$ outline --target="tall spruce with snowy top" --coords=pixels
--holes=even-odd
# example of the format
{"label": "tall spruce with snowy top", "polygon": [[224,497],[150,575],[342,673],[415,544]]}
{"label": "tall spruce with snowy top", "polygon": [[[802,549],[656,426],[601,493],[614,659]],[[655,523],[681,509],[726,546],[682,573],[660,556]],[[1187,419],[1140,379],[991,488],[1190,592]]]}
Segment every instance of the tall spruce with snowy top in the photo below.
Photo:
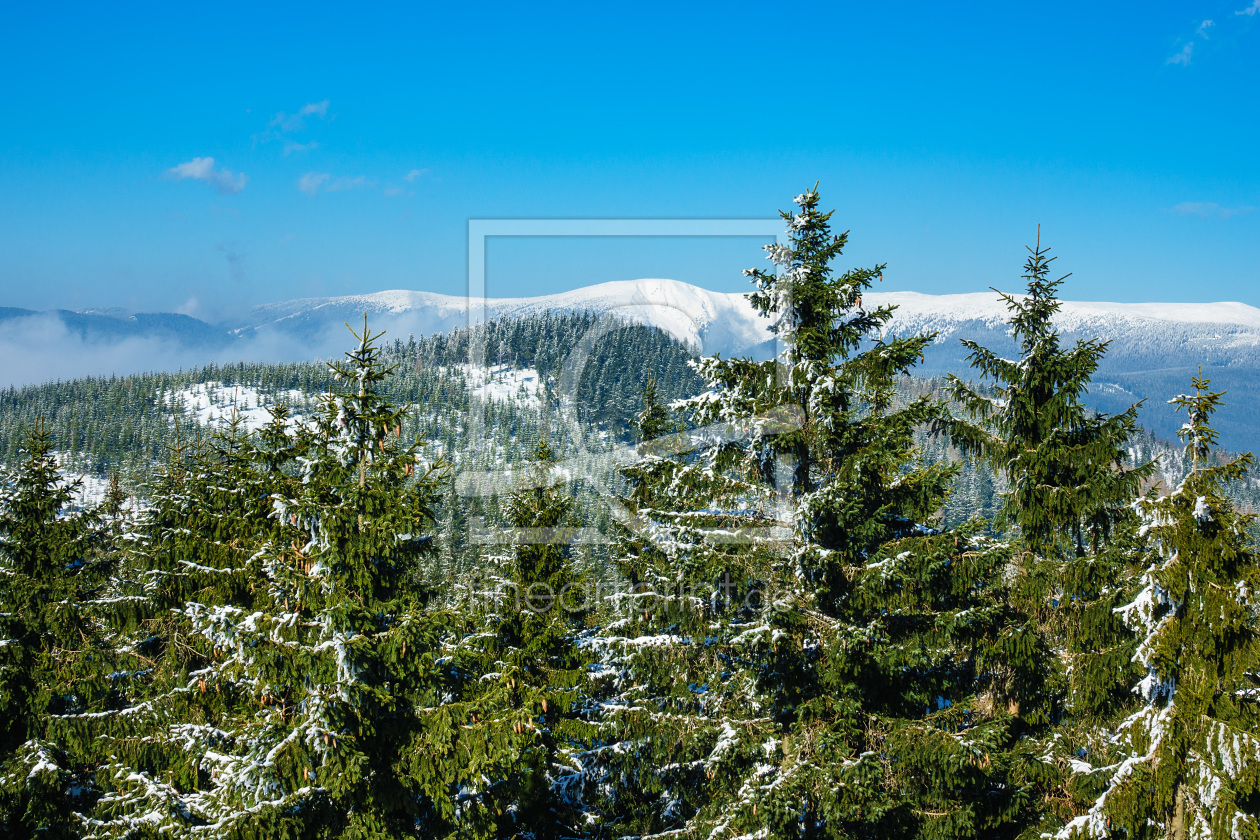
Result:
{"label": "tall spruce with snowy top", "polygon": [[1135,658],[1143,673],[1133,689],[1142,705],[1117,726],[1109,743],[1086,755],[1075,766],[1081,792],[1098,794],[1059,833],[1058,837],[1233,838],[1260,836],[1260,676],[1260,648],[1256,612],[1260,567],[1249,530],[1256,516],[1239,513],[1225,493],[1227,483],[1243,478],[1253,461],[1250,453],[1224,463],[1215,457],[1216,433],[1209,421],[1224,392],[1210,392],[1210,380],[1194,377],[1195,392],[1171,400],[1189,416],[1180,432],[1194,469],[1178,488],[1161,498],[1149,495],[1138,502],[1148,547],[1146,568],[1136,597],[1116,612],[1140,637]]}
{"label": "tall spruce with snowy top", "polygon": [[1010,488],[998,517],[999,526],[1014,526],[1020,548],[1012,565],[1011,609],[1023,617],[1014,649],[1023,648],[1014,677],[1022,695],[1019,711],[1026,734],[1044,736],[1061,723],[1058,744],[1075,749],[1100,737],[1127,705],[1133,638],[1113,610],[1127,598],[1132,576],[1136,520],[1130,506],[1154,472],[1154,463],[1129,465],[1129,448],[1137,433],[1137,404],[1114,416],[1092,412],[1084,403],[1089,383],[1109,345],[1104,340],[1083,340],[1064,348],[1053,320],[1061,305],[1056,293],[1064,278],[1052,279],[1050,257],[1039,236],[1025,264],[1026,292],[1022,297],[1001,293],[1011,314],[1009,322],[1021,354],[1018,360],[1008,360],[972,341],[964,341],[972,368],[993,386],[987,393],[954,376],[948,378],[953,397],[961,404],[965,417],[942,422],[955,442],[1005,477]]}
{"label": "tall spruce with snowy top", "polygon": [[787,498],[793,538],[787,564],[795,583],[768,618],[769,632],[762,637],[761,681],[773,692],[775,718],[782,722],[781,763],[773,773],[762,770],[761,793],[746,797],[733,822],[756,826],[758,803],[777,834],[945,837],[1018,835],[1036,818],[1031,803],[1047,778],[1032,750],[1019,739],[1020,671],[1036,660],[1020,643],[1019,616],[1008,609],[1007,547],[983,536],[980,522],[942,533],[936,526],[958,467],[924,463],[913,433],[942,416],[943,406],[930,397],[899,401],[896,383],[921,357],[933,335],[886,340],[881,332],[893,314],[893,307],[864,308],[861,295],[882,275],[883,266],[834,274],[831,266],[848,240],[832,233],[813,190],[798,198],[799,212],[788,215],[790,245],[769,247],[776,272],[750,272],[759,289],[751,300],[774,321],[784,351],[771,400],[790,408],[800,425],[766,441],[766,448],[790,477]]}
{"label": "tall spruce with snowy top", "polygon": [[[942,505],[955,469],[921,464],[912,435],[940,414],[940,404],[926,398],[899,405],[895,382],[919,359],[931,336],[880,340],[892,308],[864,309],[861,299],[884,266],[832,273],[848,235],[833,235],[815,189],[797,197],[798,212],[786,213],[788,243],[767,247],[776,269],[747,272],[759,287],[750,299],[772,321],[782,349],[773,361],[704,358],[698,364],[709,390],[680,406],[692,427],[643,444],[641,459],[626,469],[629,522],[618,552],[632,589],[616,597],[624,615],[599,639],[613,695],[605,721],[619,746],[605,761],[627,825],[639,831],[688,830],[707,836],[968,836],[1013,834],[1030,821],[1029,792],[1041,783],[1035,757],[1016,743],[1004,674],[1010,657],[1003,643],[1011,621],[1001,602],[1006,549],[980,536],[978,525],[942,535],[928,526]],[[649,404],[640,421],[665,433],[659,409]]]}
{"label": "tall spruce with snowy top", "polygon": [[1011,488],[1003,510],[1006,520],[1017,527],[1024,544],[1044,555],[1098,553],[1118,524],[1130,518],[1129,506],[1155,469],[1153,463],[1126,469],[1127,445],[1135,435],[1138,404],[1117,415],[1092,414],[1082,401],[1109,343],[1102,340],[1079,340],[1073,348],[1062,347],[1053,319],[1061,305],[1056,292],[1066,276],[1051,280],[1049,248],[1040,247],[1040,234],[1025,265],[1026,295],[1019,297],[999,292],[1012,314],[1009,322],[1022,354],[1020,360],[1008,360],[973,341],[963,340],[972,369],[994,384],[995,397],[981,392],[955,376],[949,377],[953,397],[963,405],[970,421],[947,423],[954,440],[1008,476]]}
{"label": "tall spruce with snowy top", "polygon": [[79,833],[78,813],[89,808],[99,792],[93,778],[100,758],[91,729],[75,725],[77,716],[109,708],[115,699],[111,681],[114,653],[104,630],[100,602],[108,575],[110,558],[98,512],[71,507],[79,484],[62,477],[51,437],[41,422],[29,432],[23,461],[0,488],[0,835],[11,837],[76,837]]}
{"label": "tall spruce with snowy top", "polygon": [[[432,651],[442,631],[421,612],[426,593],[413,582],[432,545],[434,482],[412,446],[398,440],[404,408],[393,406],[379,392],[387,373],[366,324],[356,349],[331,369],[347,390],[326,396],[320,416],[291,425],[280,415],[258,441],[243,441],[244,459],[218,475],[212,462],[193,480],[194,498],[208,487],[245,490],[226,531],[197,534],[229,539],[215,565],[195,563],[167,646],[183,646],[181,666],[171,668],[169,683],[138,699],[129,717],[150,719],[150,750],[131,750],[113,769],[113,787],[96,814],[95,834],[125,836],[142,829],[214,837],[410,837],[426,825],[442,825],[439,805],[448,792],[432,780],[422,742],[439,699]],[[158,568],[164,564],[160,546],[151,546]]]}

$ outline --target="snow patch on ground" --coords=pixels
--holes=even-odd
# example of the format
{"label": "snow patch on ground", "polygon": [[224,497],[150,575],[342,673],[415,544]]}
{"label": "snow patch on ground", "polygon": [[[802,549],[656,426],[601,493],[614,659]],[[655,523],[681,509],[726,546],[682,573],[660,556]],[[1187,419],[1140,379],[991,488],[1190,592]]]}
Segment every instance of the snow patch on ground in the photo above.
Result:
{"label": "snow patch on ground", "polygon": [[471,394],[483,400],[504,402],[511,401],[519,405],[533,409],[540,408],[541,381],[537,370],[530,368],[516,369],[507,365],[489,367],[471,366],[465,364],[458,366],[468,383]]}
{"label": "snow patch on ground", "polygon": [[[109,477],[82,472],[75,468],[76,463],[67,452],[57,450],[54,454],[59,465],[58,473],[67,484],[78,482],[77,488],[73,490],[71,504],[74,508],[87,508],[103,503],[109,490]],[[122,491],[128,496],[123,503],[124,510],[134,509],[135,501],[125,484]]]}
{"label": "snow patch on ground", "polygon": [[[270,409],[282,400],[288,401],[293,408],[302,406],[307,398],[300,390],[289,390],[276,393],[265,393],[254,387],[242,385],[227,385],[217,382],[206,382],[164,395],[168,404],[182,406],[184,414],[203,426],[227,426],[235,412],[239,414],[245,430],[249,432],[257,431],[271,421],[272,416]],[[290,419],[297,421],[302,418],[294,412]]]}
{"label": "snow patch on ground", "polygon": [[[64,469],[58,470],[67,482],[79,482],[78,488],[74,491],[72,504],[77,507],[89,507],[101,504],[104,500],[108,489],[109,483],[107,478]],[[65,457],[58,457],[59,463],[66,463]]]}

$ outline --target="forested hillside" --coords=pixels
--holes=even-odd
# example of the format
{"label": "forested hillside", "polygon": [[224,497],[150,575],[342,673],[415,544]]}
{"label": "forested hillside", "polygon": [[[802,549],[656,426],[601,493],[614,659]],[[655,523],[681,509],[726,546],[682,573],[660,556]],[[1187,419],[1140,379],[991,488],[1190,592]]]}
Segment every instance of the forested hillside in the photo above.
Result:
{"label": "forested hillside", "polygon": [[[569,435],[570,458],[603,460],[611,448],[634,443],[633,418],[643,407],[643,386],[651,379],[664,403],[697,395],[704,383],[690,366],[695,354],[660,331],[592,313],[565,313],[491,322],[470,335],[466,329],[433,336],[384,339],[381,353],[394,372],[382,385],[383,393],[399,404],[413,407],[400,418],[404,437],[417,440],[431,458],[443,453],[457,465],[492,456],[500,464],[526,460],[537,440],[541,416],[552,433]],[[295,414],[307,414],[335,384],[324,362],[266,364],[246,363],[121,377],[91,378],[0,390],[0,464],[16,465],[27,431],[42,420],[65,471],[86,478],[88,499],[102,491],[111,473],[118,472],[127,491],[144,496],[146,482],[176,445],[204,442],[239,412],[246,428],[256,428],[267,421],[269,408],[284,400]],[[945,521],[955,525],[974,515],[993,516],[1005,486],[1001,477],[925,425],[916,431],[916,441],[925,459],[960,463],[960,472],[943,510]],[[1179,447],[1139,429],[1131,442],[1131,463],[1158,460],[1162,481],[1173,487],[1190,468]],[[897,377],[895,403],[925,396],[949,397],[940,378],[919,378],[912,373]],[[1260,502],[1260,480],[1247,478],[1229,483],[1228,494],[1249,511]],[[472,399],[480,406],[476,421],[486,438],[470,438]],[[470,349],[483,365],[469,366]],[[608,481],[620,480],[601,463]]]}
{"label": "forested hillside", "polygon": [[[1221,453],[1212,417],[1227,397],[1198,376],[1170,398],[1186,420],[1175,449],[1139,429],[1134,408],[1099,416],[1083,400],[1107,348],[1104,340],[1063,341],[1053,325],[1059,284],[1041,241],[1030,247],[1019,298],[1006,298],[1016,360],[972,341],[969,368],[942,380],[914,378],[931,334],[879,338],[893,311],[861,304],[884,265],[840,270],[845,244],[810,189],[784,214],[788,243],[766,246],[772,268],[750,270],[752,304],[772,325],[783,351],[776,359],[700,357],[651,329],[571,314],[496,322],[470,332],[389,341],[357,324],[345,357],[324,365],[248,365],[51,385],[3,394],[5,471],[0,513],[0,837],[415,838],[1221,838],[1260,837],[1260,644],[1250,456]],[[96,502],[84,502],[68,472],[127,472]]]}
{"label": "forested hillside", "polygon": [[[687,364],[692,354],[657,330],[610,321],[590,312],[489,323],[473,332],[461,330],[435,336],[394,338],[383,345],[384,358],[396,371],[383,386],[384,393],[400,404],[412,403],[417,409],[402,417],[406,433],[458,452],[470,403],[469,348],[482,352],[503,381],[511,378],[509,371],[529,369],[536,373],[533,385],[552,381],[551,402],[558,400],[553,381],[560,376],[584,336],[597,336],[588,356],[582,356],[575,394],[567,394],[583,423],[624,434],[638,408],[643,377],[654,374],[668,399],[690,396],[699,388],[699,379]],[[115,378],[92,378],[0,390],[0,462],[14,464],[26,432],[41,417],[66,461],[85,472],[103,475],[116,468],[141,480],[154,464],[161,463],[176,439],[198,440],[217,424],[199,423],[188,398],[197,385],[213,384],[215,400],[202,395],[202,408],[217,403],[216,419],[226,418],[239,397],[241,409],[288,399],[297,412],[330,390],[334,381],[323,362],[271,364],[246,363]],[[517,411],[527,414],[526,428],[534,426],[530,400],[515,400],[516,392],[481,388],[492,413],[490,426],[512,435]]]}

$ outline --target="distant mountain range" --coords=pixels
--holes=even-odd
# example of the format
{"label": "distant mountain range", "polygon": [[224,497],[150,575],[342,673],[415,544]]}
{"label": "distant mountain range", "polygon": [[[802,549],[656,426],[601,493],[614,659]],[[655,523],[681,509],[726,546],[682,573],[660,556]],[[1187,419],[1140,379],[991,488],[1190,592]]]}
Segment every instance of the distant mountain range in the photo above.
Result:
{"label": "distant mountain range", "polygon": [[[178,347],[181,364],[201,353],[209,360],[322,357],[340,353],[347,346],[344,322],[361,321],[365,311],[373,327],[388,329],[390,336],[443,332],[482,318],[521,317],[545,311],[599,311],[658,327],[705,354],[769,356],[774,344],[767,320],[757,315],[742,294],[713,292],[678,281],[649,279],[603,283],[555,295],[471,301],[463,297],[412,291],[388,291],[371,294],[294,300],[260,306],[236,321],[213,325],[177,314],[133,314],[112,310],[38,312],[0,308],[0,335],[29,319],[56,317],[67,331],[89,345],[103,346],[129,339],[153,340],[165,348]],[[1239,303],[1105,303],[1064,301],[1057,322],[1065,344],[1082,338],[1102,338],[1112,342],[1092,388],[1091,401],[1104,411],[1117,411],[1145,397],[1142,421],[1156,433],[1170,438],[1183,421],[1167,406],[1167,399],[1190,388],[1190,378],[1201,366],[1216,388],[1230,391],[1218,420],[1224,446],[1248,450],[1260,442],[1260,309]],[[968,372],[962,338],[973,339],[1010,358],[1019,354],[1005,325],[1009,312],[995,293],[929,295],[910,292],[870,292],[862,302],[869,308],[888,304],[898,307],[888,329],[890,336],[932,331],[938,335],[918,373],[927,376]],[[162,366],[162,358],[148,357],[147,368]]]}
{"label": "distant mountain range", "polygon": [[232,338],[222,328],[183,314],[171,313],[132,313],[119,309],[50,310],[40,311],[16,308],[0,307],[0,327],[29,326],[29,322],[53,319],[60,322],[68,333],[82,340],[96,343],[117,341],[129,338],[145,338],[179,342],[195,346],[223,347],[231,344]]}
{"label": "distant mountain range", "polygon": [[241,338],[278,332],[317,342],[346,334],[342,323],[352,323],[366,312],[371,323],[383,325],[395,335],[434,333],[469,324],[470,315],[475,320],[490,320],[506,317],[525,317],[547,311],[596,311],[657,327],[704,353],[741,353],[771,340],[765,319],[758,317],[742,294],[717,293],[677,281],[650,279],[602,283],[563,293],[532,297],[473,299],[427,292],[391,291],[360,295],[294,300],[257,307],[245,318],[227,328]]}

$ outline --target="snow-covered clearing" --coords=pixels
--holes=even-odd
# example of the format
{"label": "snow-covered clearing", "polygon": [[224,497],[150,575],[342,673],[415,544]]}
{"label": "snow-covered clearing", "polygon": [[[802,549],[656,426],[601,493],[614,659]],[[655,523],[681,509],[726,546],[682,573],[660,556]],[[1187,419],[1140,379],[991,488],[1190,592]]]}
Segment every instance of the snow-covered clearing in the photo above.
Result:
{"label": "snow-covered clearing", "polygon": [[[82,465],[63,451],[57,451],[53,453],[59,466],[58,472],[66,483],[78,482],[78,487],[73,491],[71,504],[75,507],[86,508],[101,504],[105,499],[109,485],[108,477],[83,472],[75,467]],[[123,503],[124,508],[131,508],[136,503],[130,496],[130,492],[124,485],[124,492],[129,496]]]}
{"label": "snow-covered clearing", "polygon": [[490,367],[470,366],[465,364],[458,367],[467,380],[471,394],[483,400],[510,401],[525,407],[536,409],[540,406],[540,378],[537,370],[530,368],[516,369],[508,365],[499,365]]}
{"label": "snow-covered clearing", "polygon": [[[275,393],[265,393],[254,387],[243,385],[227,385],[217,382],[206,382],[165,395],[168,405],[181,405],[185,414],[203,426],[226,426],[230,421],[234,412],[238,414],[246,431],[256,431],[266,425],[272,418],[270,409],[282,400],[286,401],[294,408],[302,407],[307,397],[300,391],[292,389]],[[293,420],[301,420],[300,416],[295,412],[290,415]]]}
{"label": "snow-covered clearing", "polygon": [[[67,480],[72,481],[78,480],[80,485],[74,496],[74,504],[84,507],[97,505],[104,501],[109,485],[108,479],[93,475],[69,471],[62,469],[62,474]],[[58,458],[59,462],[64,463],[64,459]]]}

